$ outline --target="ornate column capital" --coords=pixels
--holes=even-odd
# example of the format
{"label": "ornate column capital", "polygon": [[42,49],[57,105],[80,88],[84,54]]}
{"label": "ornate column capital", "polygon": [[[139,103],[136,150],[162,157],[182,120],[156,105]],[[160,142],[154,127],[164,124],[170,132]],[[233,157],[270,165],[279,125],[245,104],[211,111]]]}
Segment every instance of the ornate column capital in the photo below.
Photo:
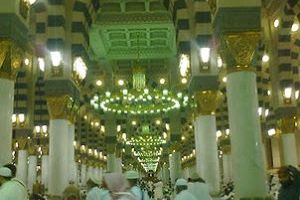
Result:
{"label": "ornate column capital", "polygon": [[277,123],[277,124],[281,131],[281,134],[284,134],[295,133],[297,128],[297,117],[293,116],[289,117],[287,117],[279,119]]}
{"label": "ornate column capital", "polygon": [[28,144],[28,139],[24,137],[20,138],[17,139],[18,143],[19,150],[27,150]]}
{"label": "ornate column capital", "polygon": [[257,44],[260,38],[260,32],[250,31],[248,32],[227,33],[222,36],[220,53],[222,57],[222,59],[226,61],[227,63],[228,68],[227,69],[227,73],[230,73],[238,71],[254,71],[254,69],[250,68],[250,65],[254,55]]}
{"label": "ornate column capital", "polygon": [[218,91],[206,90],[208,91],[200,91],[196,93],[195,94],[195,98],[197,106],[196,110],[198,115],[213,115],[218,107],[222,100],[222,93]]}
{"label": "ornate column capital", "polygon": [[42,147],[42,151],[43,155],[49,155],[49,146],[47,145],[43,145]]}
{"label": "ornate column capital", "polygon": [[47,104],[49,109],[50,119],[66,119],[73,123],[75,122],[76,116],[79,109],[79,105],[77,105],[73,98],[68,95],[62,95],[60,96],[48,96],[47,99]]}
{"label": "ornate column capital", "polygon": [[0,50],[1,48],[0,55],[0,78],[5,79],[11,80],[15,80],[17,73],[21,66],[23,52],[22,54],[22,49],[18,47],[14,41],[10,39],[0,39]]}
{"label": "ornate column capital", "polygon": [[37,152],[36,150],[36,146],[34,144],[30,144],[28,148],[28,152],[30,156],[35,156]]}

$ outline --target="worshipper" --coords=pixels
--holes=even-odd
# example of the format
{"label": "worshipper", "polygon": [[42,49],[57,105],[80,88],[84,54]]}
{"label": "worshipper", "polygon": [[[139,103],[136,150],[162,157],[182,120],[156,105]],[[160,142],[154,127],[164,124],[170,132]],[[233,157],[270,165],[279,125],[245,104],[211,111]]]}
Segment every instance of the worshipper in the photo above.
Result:
{"label": "worshipper", "polygon": [[77,187],[76,186],[74,181],[70,179],[69,184],[63,192],[63,200],[81,200],[80,189]]}
{"label": "worshipper", "polygon": [[149,198],[149,197],[146,193],[146,192],[142,190],[138,183],[140,177],[138,172],[133,170],[131,170],[126,172],[125,171],[125,175],[128,181],[131,193],[134,194],[137,200],[148,200]]}
{"label": "worshipper", "polygon": [[106,173],[103,178],[103,184],[102,186],[103,188],[108,190],[109,192],[105,196],[103,195],[101,199],[102,200],[137,200],[137,199],[130,191],[129,183],[128,182],[124,176],[120,173],[119,173],[113,172],[115,173]]}
{"label": "worshipper", "polygon": [[278,171],[278,175],[279,181],[281,185],[280,190],[279,188],[278,200],[298,200],[300,195],[300,173],[295,167],[288,165],[290,166],[282,166]]}
{"label": "worshipper", "polygon": [[32,194],[30,198],[32,200],[45,200],[45,197],[43,196],[44,192],[44,186],[40,181],[39,183],[38,178],[35,183],[33,185],[33,189]]}
{"label": "worshipper", "polygon": [[188,191],[192,193],[196,198],[198,200],[211,200],[212,198],[210,197],[208,185],[205,182],[197,173],[194,173],[190,179],[190,181],[188,185]]}
{"label": "worshipper", "polygon": [[13,174],[14,176],[15,174],[16,169],[13,173],[8,167],[0,167],[0,186],[1,184],[0,191],[0,200],[28,200],[28,195],[27,190],[25,186],[22,182],[15,178],[13,178]]}
{"label": "worshipper", "polygon": [[101,195],[102,192],[99,186],[101,181],[96,178],[93,176],[92,176],[88,179],[87,184],[87,189],[88,187],[87,191],[88,190],[86,197],[86,200],[102,200]]}
{"label": "worshipper", "polygon": [[195,196],[191,193],[188,190],[188,182],[184,179],[180,178],[179,180],[178,178],[175,184],[176,195],[174,200],[197,200]]}

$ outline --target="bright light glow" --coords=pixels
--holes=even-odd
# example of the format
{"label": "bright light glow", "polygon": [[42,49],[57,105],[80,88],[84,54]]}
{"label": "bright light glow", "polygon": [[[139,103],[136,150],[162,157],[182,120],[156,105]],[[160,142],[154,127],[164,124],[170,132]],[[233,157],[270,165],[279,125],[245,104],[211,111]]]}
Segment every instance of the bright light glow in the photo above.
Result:
{"label": "bright light glow", "polygon": [[105,132],[105,126],[102,125],[100,129],[102,131],[100,132]]}
{"label": "bright light glow", "polygon": [[25,121],[25,114],[21,113],[22,114],[18,114],[18,118],[20,123],[24,123]]}
{"label": "bright light glow", "polygon": [[299,90],[296,90],[295,93],[295,98],[298,99],[299,97]]}
{"label": "bright light glow", "polygon": [[291,31],[294,32],[298,31],[299,29],[299,24],[297,23],[293,23],[292,28],[291,26]]}
{"label": "bright light glow", "polygon": [[227,77],[225,77],[227,76],[223,77],[222,81],[225,83],[227,82]]}
{"label": "bright light glow", "polygon": [[156,125],[160,125],[161,123],[161,121],[160,120],[156,120]]}
{"label": "bright light glow", "polygon": [[182,84],[186,84],[187,82],[187,78],[182,78],[181,81]]}
{"label": "bright light glow", "polygon": [[264,54],[262,58],[262,61],[266,63],[267,62],[269,61],[269,56],[266,54]]}
{"label": "bright light glow", "polygon": [[185,140],[185,136],[182,136],[181,139],[183,142]]}
{"label": "bright light glow", "polygon": [[119,86],[123,86],[124,84],[124,80],[120,79],[119,81],[118,79],[118,84]]}
{"label": "bright light glow", "polygon": [[45,70],[45,62],[43,58],[39,58],[37,59],[38,63],[39,69],[44,72]]}
{"label": "bright light glow", "polygon": [[102,86],[103,82],[101,80],[97,80],[96,83],[97,86]]}
{"label": "bright light glow", "polygon": [[100,123],[99,122],[95,122],[95,127],[99,127],[100,125]]}
{"label": "bright light glow", "polygon": [[127,138],[126,133],[123,133],[122,135],[122,139],[126,141]]}
{"label": "bright light glow", "polygon": [[277,19],[273,22],[275,23],[273,24],[275,28],[279,27],[280,22],[279,19]]}
{"label": "bright light glow", "polygon": [[230,133],[230,129],[226,129],[225,131],[226,135],[229,135]]}
{"label": "bright light glow", "polygon": [[222,136],[222,131],[218,130],[216,133],[216,137],[218,138]]}
{"label": "bright light glow", "polygon": [[121,130],[121,125],[117,125],[117,132],[120,132]]}
{"label": "bright light glow", "polygon": [[276,130],[273,128],[272,128],[268,130],[268,135],[271,136],[275,135],[276,134]]}
{"label": "bright light glow", "polygon": [[219,56],[217,59],[217,65],[220,69],[223,65],[223,63],[221,57]]}
{"label": "bright light glow", "polygon": [[32,5],[37,1],[35,0],[27,0],[31,6]]}
{"label": "bright light glow", "polygon": [[271,94],[271,90],[268,90],[267,93],[268,96],[272,95]]}
{"label": "bright light glow", "polygon": [[200,48],[200,56],[203,63],[208,63],[210,58],[210,48]]}
{"label": "bright light glow", "polygon": [[291,87],[287,87],[285,88],[284,89],[284,93],[283,94],[284,98],[290,99],[292,95],[292,88]]}
{"label": "bright light glow", "polygon": [[52,51],[54,52],[50,52],[50,56],[51,60],[53,66],[57,67],[60,66],[62,61],[62,57],[61,52],[57,51]]}
{"label": "bright light glow", "polygon": [[12,118],[12,123],[16,123],[17,119],[17,118],[16,114],[13,114],[11,120]]}
{"label": "bright light glow", "polygon": [[84,119],[87,120],[88,119],[87,115],[84,115]]}
{"label": "bright light glow", "polygon": [[81,57],[76,57],[73,64],[73,69],[77,74],[78,75],[80,80],[82,80],[86,77],[87,73],[87,67],[85,63]]}
{"label": "bright light glow", "polygon": [[35,126],[35,131],[36,133],[40,133],[41,131],[41,127],[39,126]]}
{"label": "bright light glow", "polygon": [[265,109],[265,116],[266,118],[269,114],[269,109]]}
{"label": "bright light glow", "polygon": [[165,125],[167,131],[168,130],[169,131],[170,130],[170,126],[167,122]]}
{"label": "bright light glow", "polygon": [[186,77],[188,72],[188,70],[190,67],[190,63],[189,56],[185,54],[181,54],[180,57],[180,61],[179,65],[180,73],[181,76]]}
{"label": "bright light glow", "polygon": [[165,84],[166,80],[163,78],[160,79],[160,83],[161,85]]}
{"label": "bright light glow", "polygon": [[42,128],[42,132],[45,133],[46,133],[48,129],[47,125],[43,125]]}
{"label": "bright light glow", "polygon": [[261,116],[262,114],[262,107],[259,107],[258,110],[258,115]]}
{"label": "bright light glow", "polygon": [[137,123],[134,119],[131,124],[132,124],[134,127]]}
{"label": "bright light glow", "polygon": [[24,63],[27,67],[28,66],[30,62],[28,58],[25,58]]}
{"label": "bright light glow", "polygon": [[167,137],[167,133],[165,132],[163,132],[163,138],[166,139]]}

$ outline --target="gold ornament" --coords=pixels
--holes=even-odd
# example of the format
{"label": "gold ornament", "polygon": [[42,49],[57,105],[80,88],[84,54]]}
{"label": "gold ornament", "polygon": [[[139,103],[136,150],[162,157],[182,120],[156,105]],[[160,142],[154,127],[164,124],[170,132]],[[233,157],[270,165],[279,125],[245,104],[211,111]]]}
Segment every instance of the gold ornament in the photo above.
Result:
{"label": "gold ornament", "polygon": [[79,110],[79,106],[75,103],[73,98],[67,95],[64,95],[60,96],[48,96],[47,99],[47,103],[49,110],[50,118],[53,119],[66,119],[73,123],[75,122],[76,116]]}
{"label": "gold ornament", "polygon": [[222,100],[222,93],[218,91],[213,91],[210,90],[206,91],[202,91],[198,92],[195,94],[195,98],[197,106],[197,113],[200,115],[210,115],[214,114],[214,113],[221,102]]}
{"label": "gold ornament", "polygon": [[20,150],[24,150],[27,149],[28,141],[28,139],[26,138],[20,138],[16,141],[18,141],[18,145]]}
{"label": "gold ornament", "polygon": [[236,71],[241,71],[252,70],[249,66],[253,58],[254,53],[258,42],[260,38],[260,33],[258,32],[244,32],[240,33],[237,33],[227,34],[224,36],[225,42],[226,47],[229,52],[236,62],[236,64],[235,68],[228,69],[228,73]]}
{"label": "gold ornament", "polygon": [[34,144],[30,144],[28,148],[28,151],[29,155],[36,155],[37,151],[36,150],[36,146]]}
{"label": "gold ornament", "polygon": [[0,55],[0,78],[12,80],[15,80],[17,73],[21,66],[22,58],[22,51],[12,40],[6,39],[0,39],[0,50],[1,48]]}
{"label": "gold ornament", "polygon": [[297,121],[296,123],[297,118],[295,117],[285,117],[287,118],[283,118],[278,121],[278,124],[281,130],[281,133],[284,134],[295,133],[297,128]]}
{"label": "gold ornament", "polygon": [[42,147],[42,151],[43,155],[49,155],[49,146],[47,145],[43,146]]}

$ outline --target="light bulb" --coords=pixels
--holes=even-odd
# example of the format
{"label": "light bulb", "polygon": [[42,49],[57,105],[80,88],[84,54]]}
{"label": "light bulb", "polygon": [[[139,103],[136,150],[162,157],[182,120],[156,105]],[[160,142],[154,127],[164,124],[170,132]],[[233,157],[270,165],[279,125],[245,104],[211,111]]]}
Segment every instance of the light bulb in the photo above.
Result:
{"label": "light bulb", "polygon": [[206,48],[200,48],[200,56],[203,63],[208,63],[210,58],[210,48],[204,47]]}
{"label": "light bulb", "polygon": [[50,55],[51,61],[53,66],[57,67],[61,65],[62,57],[61,53],[58,51],[53,51],[49,53],[51,54]]}

